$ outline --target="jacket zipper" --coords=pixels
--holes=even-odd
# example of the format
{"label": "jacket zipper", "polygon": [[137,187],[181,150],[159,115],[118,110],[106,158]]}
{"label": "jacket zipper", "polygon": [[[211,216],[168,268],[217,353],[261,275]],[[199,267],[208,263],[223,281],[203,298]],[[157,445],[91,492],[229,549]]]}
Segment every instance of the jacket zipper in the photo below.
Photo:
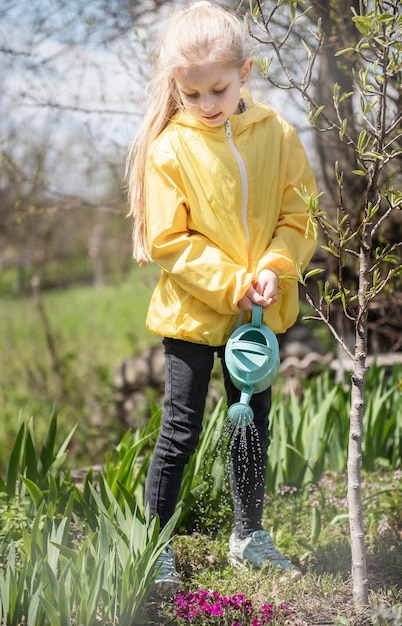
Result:
{"label": "jacket zipper", "polygon": [[[249,245],[249,229],[247,216],[248,196],[248,179],[245,164],[243,159],[235,144],[233,139],[230,120],[226,120],[225,127],[226,136],[233,154],[238,164],[240,172],[242,188],[242,219],[245,229],[247,250]],[[242,310],[237,318],[236,324],[236,328],[240,327],[243,323],[244,313]]]}
{"label": "jacket zipper", "polygon": [[247,248],[249,244],[249,229],[247,216],[248,194],[248,179],[245,164],[243,159],[235,144],[233,139],[230,120],[226,120],[225,127],[226,136],[233,154],[235,157],[239,167],[242,187],[242,218],[246,233]]}

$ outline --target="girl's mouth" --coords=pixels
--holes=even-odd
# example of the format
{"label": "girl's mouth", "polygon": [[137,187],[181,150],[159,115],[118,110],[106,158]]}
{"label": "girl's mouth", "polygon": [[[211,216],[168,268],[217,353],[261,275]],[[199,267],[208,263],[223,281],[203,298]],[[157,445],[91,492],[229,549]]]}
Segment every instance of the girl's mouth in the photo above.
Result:
{"label": "girl's mouth", "polygon": [[220,112],[216,114],[211,116],[204,116],[204,120],[205,119],[209,121],[213,121],[217,119],[221,114]]}

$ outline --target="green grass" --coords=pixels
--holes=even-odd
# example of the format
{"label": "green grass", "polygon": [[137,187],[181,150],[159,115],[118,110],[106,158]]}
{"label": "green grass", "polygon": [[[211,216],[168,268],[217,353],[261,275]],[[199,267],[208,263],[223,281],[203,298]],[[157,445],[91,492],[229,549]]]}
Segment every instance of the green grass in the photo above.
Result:
{"label": "green grass", "polygon": [[[151,291],[157,279],[155,268],[133,271],[132,278],[124,283],[97,289],[86,287],[45,292],[41,298],[63,376],[57,376],[47,341],[43,321],[33,297],[3,298],[0,303],[0,449],[9,450],[16,433],[19,411],[26,417],[34,415],[40,433],[45,431],[48,417],[55,403],[58,409],[61,431],[65,435],[73,424],[78,424],[76,448],[77,463],[89,464],[108,444],[107,440],[122,434],[116,431],[112,382],[113,371],[121,360],[160,340],[145,330],[145,317]],[[4,469],[6,454],[0,458],[0,474]],[[90,446],[86,446],[86,441],[94,436],[98,440]]]}
{"label": "green grass", "polygon": [[[301,489],[283,488],[267,496],[264,508],[264,527],[271,530],[278,548],[303,570],[304,576],[299,583],[282,582],[276,572],[261,573],[250,570],[234,570],[227,563],[227,544],[232,522],[229,504],[225,502],[227,524],[222,526],[216,538],[197,533],[175,536],[173,543],[177,557],[177,566],[183,580],[183,590],[194,593],[199,589],[214,590],[227,597],[241,593],[246,594],[256,607],[264,603],[285,603],[293,612],[293,618],[287,623],[302,626],[313,624],[384,624],[401,625],[391,617],[402,610],[402,541],[401,472],[379,471],[363,475],[365,525],[371,610],[359,616],[354,613],[352,601],[352,584],[350,576],[350,559],[349,534],[346,501],[346,479],[343,474],[327,473],[317,485],[308,485]],[[156,625],[183,624],[186,622],[173,619],[175,612],[169,601],[150,605],[151,618]],[[388,616],[388,621],[375,622],[374,617],[381,611]],[[317,526],[317,514],[320,520],[319,530]]]}
{"label": "green grass", "polygon": [[[145,317],[151,289],[148,278],[149,274],[138,271],[133,274],[133,280],[121,284],[99,288],[80,287],[64,290],[57,290],[45,292],[42,297],[52,330],[56,338],[60,343],[59,349],[61,354],[71,351],[76,352],[81,351],[88,361],[95,357],[102,364],[126,355],[127,351],[142,348],[149,344],[149,335],[144,331]],[[8,350],[8,355],[12,362],[17,362],[17,353],[33,358],[39,352],[42,358],[46,352],[44,332],[34,299],[29,296],[15,299],[3,299],[0,311],[1,345]],[[150,280],[156,280],[151,274]]]}

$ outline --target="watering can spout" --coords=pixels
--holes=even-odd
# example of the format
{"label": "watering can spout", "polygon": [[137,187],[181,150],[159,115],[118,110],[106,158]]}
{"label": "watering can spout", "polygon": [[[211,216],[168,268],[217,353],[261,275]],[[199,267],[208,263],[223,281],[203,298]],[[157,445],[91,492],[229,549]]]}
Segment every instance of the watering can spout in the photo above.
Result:
{"label": "watering can spout", "polygon": [[249,403],[253,393],[253,387],[249,386],[244,386],[241,393],[240,401],[230,406],[228,410],[228,420],[235,426],[243,428],[251,424],[254,418],[254,414],[252,409],[249,405]]}
{"label": "watering can spout", "polygon": [[250,401],[253,394],[253,387],[249,386],[246,386],[242,388],[241,392],[240,403],[243,404],[248,405]]}

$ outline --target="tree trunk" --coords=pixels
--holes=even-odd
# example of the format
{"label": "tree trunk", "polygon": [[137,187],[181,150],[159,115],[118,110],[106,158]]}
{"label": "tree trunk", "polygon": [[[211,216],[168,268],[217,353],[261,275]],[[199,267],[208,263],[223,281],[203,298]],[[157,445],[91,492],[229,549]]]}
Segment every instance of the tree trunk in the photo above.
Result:
{"label": "tree trunk", "polygon": [[364,405],[364,388],[365,368],[364,359],[356,364],[352,381],[349,443],[348,456],[348,499],[350,532],[352,565],[353,595],[355,607],[360,608],[368,605],[368,588],[362,507],[361,500],[361,468],[362,446],[362,420]]}
{"label": "tree trunk", "polygon": [[362,506],[361,499],[361,470],[364,400],[364,386],[367,370],[366,364],[367,352],[368,317],[366,297],[369,286],[370,233],[366,230],[362,239],[360,251],[359,286],[359,313],[356,321],[355,334],[354,371],[352,379],[349,444],[348,455],[348,500],[352,566],[353,596],[355,607],[359,609],[368,606],[368,587]]}

